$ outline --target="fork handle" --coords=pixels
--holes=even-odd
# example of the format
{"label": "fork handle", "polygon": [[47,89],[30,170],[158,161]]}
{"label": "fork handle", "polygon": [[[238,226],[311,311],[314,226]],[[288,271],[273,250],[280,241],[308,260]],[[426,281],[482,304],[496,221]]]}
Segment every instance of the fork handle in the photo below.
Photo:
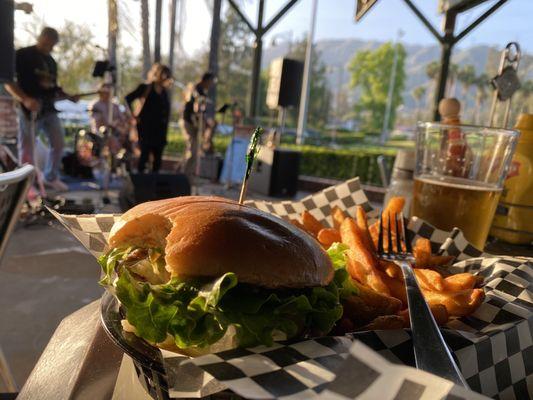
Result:
{"label": "fork handle", "polygon": [[395,261],[395,263],[401,267],[405,281],[407,295],[409,314],[416,367],[421,370],[429,372],[467,388],[468,386],[443,338],[439,328],[422,294],[416,279],[416,276],[409,262],[403,261]]}

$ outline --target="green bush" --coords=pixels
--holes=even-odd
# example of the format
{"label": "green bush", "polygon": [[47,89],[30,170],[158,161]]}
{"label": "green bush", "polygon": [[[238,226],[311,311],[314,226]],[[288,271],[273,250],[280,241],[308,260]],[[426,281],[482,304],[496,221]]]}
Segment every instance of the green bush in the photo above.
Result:
{"label": "green bush", "polygon": [[[387,170],[391,170],[397,150],[396,148],[360,144],[356,145],[352,143],[349,148],[342,148],[336,149],[325,146],[315,146],[311,145],[299,146],[292,144],[284,144],[283,147],[301,151],[300,174],[308,176],[344,180],[359,176],[364,184],[382,185],[376,158],[382,154],[385,158]],[[169,156],[182,156],[185,150],[185,140],[179,130],[173,129],[168,134],[168,143],[165,149],[165,154]],[[227,136],[215,136],[214,143],[216,152],[224,154],[231,138]],[[365,137],[360,133],[342,133],[339,137],[352,140],[357,137]],[[67,131],[70,136],[81,127],[68,127]]]}

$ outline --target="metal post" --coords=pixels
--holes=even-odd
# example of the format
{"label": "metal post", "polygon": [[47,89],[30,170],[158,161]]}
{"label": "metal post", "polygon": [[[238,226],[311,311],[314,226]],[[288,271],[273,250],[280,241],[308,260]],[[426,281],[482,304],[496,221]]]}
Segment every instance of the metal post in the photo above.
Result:
{"label": "metal post", "polygon": [[300,103],[298,121],[296,143],[299,145],[303,144],[304,134],[306,127],[308,108],[308,103],[310,88],[310,73],[312,52],[316,19],[318,0],[313,0],[311,14],[311,25],[308,33],[306,53],[304,67],[304,71]]}
{"label": "metal post", "polygon": [[455,43],[454,33],[457,14],[451,10],[445,13],[444,26],[444,34],[442,42],[441,59],[441,67],[439,72],[437,94],[436,92],[434,107],[434,120],[439,122],[440,118],[438,110],[438,106],[441,99],[445,98],[446,86],[449,72],[450,60],[453,47]]}
{"label": "metal post", "polygon": [[250,97],[249,113],[250,117],[256,117],[258,113],[259,104],[258,100],[260,80],[262,49],[263,26],[263,22],[264,0],[259,0],[258,15],[256,33],[256,38],[254,44],[254,51],[252,75],[251,98]]}
{"label": "metal post", "polygon": [[[212,23],[210,41],[210,48],[209,57],[208,68],[210,72],[216,75],[218,74],[218,59],[220,31],[220,18],[221,6],[222,0],[214,0],[213,7]],[[212,102],[213,106],[216,104],[216,85],[212,85],[209,91],[208,95]]]}
{"label": "metal post", "polygon": [[149,26],[149,7],[148,0],[141,0],[141,17],[142,39],[143,65],[143,78],[146,78],[151,65],[150,37]]}
{"label": "metal post", "polygon": [[170,35],[169,40],[169,68],[173,74],[174,62],[175,39],[176,31],[176,18],[177,4],[178,0],[171,0],[170,7]]}
{"label": "metal post", "polygon": [[388,93],[383,125],[382,129],[381,140],[382,143],[385,143],[388,137],[389,126],[390,122],[390,118],[392,110],[392,106],[394,90],[395,83],[396,79],[398,58],[398,48],[400,40],[404,33],[399,29],[397,38],[394,49],[393,62],[389,83]]}
{"label": "metal post", "polygon": [[162,7],[162,0],[156,0],[155,21],[154,49],[154,62],[161,62],[161,29]]}

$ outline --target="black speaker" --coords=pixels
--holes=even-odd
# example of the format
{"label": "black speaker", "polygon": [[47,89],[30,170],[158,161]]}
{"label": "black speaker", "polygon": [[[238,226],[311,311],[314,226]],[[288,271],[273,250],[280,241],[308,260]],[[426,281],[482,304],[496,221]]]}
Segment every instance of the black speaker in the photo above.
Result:
{"label": "black speaker", "polygon": [[303,71],[303,63],[299,61],[286,58],[279,58],[272,61],[269,70],[269,82],[267,92],[266,104],[271,110],[279,107],[298,107],[301,92]]}
{"label": "black speaker", "polygon": [[183,174],[130,174],[129,178],[123,186],[119,194],[119,203],[122,210],[125,211],[135,205],[143,202],[163,199],[182,196],[187,196],[191,194],[191,187],[188,178]]}
{"label": "black speaker", "polygon": [[2,60],[0,63],[0,82],[14,82],[15,62],[14,35],[14,1],[10,0],[0,0],[0,53]]}
{"label": "black speaker", "polygon": [[251,174],[248,187],[252,190],[269,196],[280,197],[293,197],[297,192],[300,161],[301,153],[296,151],[284,149],[274,149],[262,147],[257,157],[254,170]]}

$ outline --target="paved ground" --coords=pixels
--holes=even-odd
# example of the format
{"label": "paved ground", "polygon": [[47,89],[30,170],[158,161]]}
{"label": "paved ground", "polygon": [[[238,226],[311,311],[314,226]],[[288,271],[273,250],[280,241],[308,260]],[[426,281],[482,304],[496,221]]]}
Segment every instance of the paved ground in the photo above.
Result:
{"label": "paved ground", "polygon": [[[0,280],[2,289],[0,293],[0,342],[19,386],[22,386],[59,323],[64,317],[101,296],[103,290],[97,283],[100,274],[99,267],[94,258],[58,223],[51,221],[41,221],[29,226],[19,225],[11,238],[5,257],[0,267]],[[112,204],[103,208],[98,191],[69,192],[66,197],[80,203],[90,201],[96,205],[100,212],[118,212],[117,192],[111,192]],[[223,185],[203,182],[197,193],[204,195],[210,194],[238,199],[240,188],[236,186],[228,191]],[[267,197],[251,193],[249,198],[265,198]],[[302,197],[308,193],[299,193],[297,197]],[[0,381],[0,392],[4,391]]]}

